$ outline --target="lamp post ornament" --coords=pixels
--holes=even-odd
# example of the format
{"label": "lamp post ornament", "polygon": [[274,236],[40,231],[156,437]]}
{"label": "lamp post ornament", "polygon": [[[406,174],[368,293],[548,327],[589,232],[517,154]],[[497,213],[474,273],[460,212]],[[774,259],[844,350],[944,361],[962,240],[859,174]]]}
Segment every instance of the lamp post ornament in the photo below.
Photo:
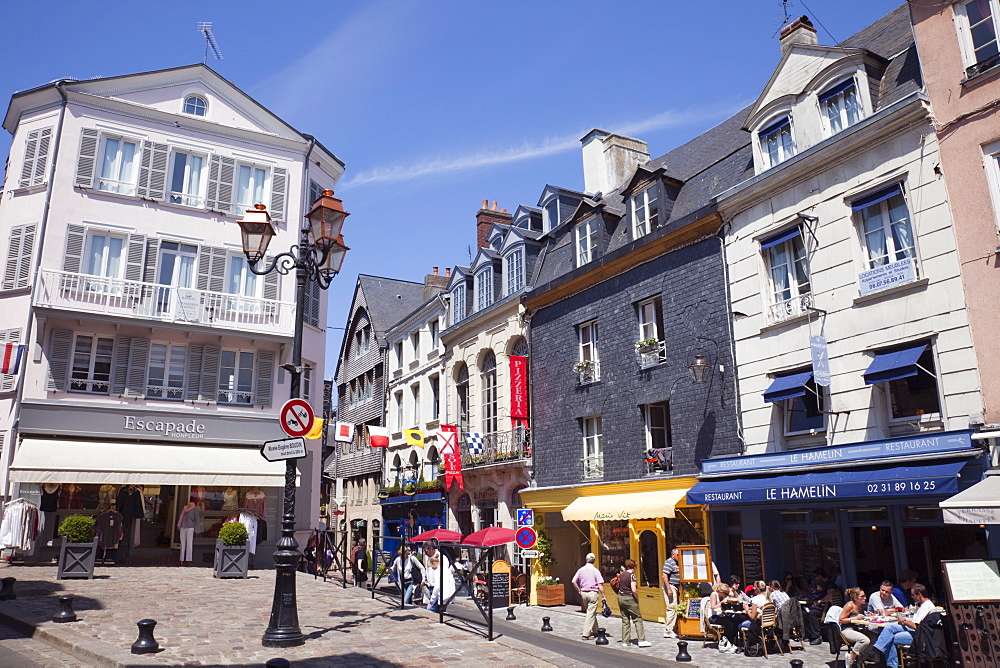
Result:
{"label": "lamp post ornament", "polygon": [[[302,346],[307,283],[314,280],[321,289],[327,289],[341,268],[347,249],[340,232],[348,213],[343,210],[341,200],[334,197],[332,190],[326,190],[316,199],[307,215],[309,226],[300,227],[298,243],[285,252],[276,255],[268,267],[259,270],[256,265],[265,255],[269,243],[275,232],[265,206],[258,203],[239,221],[245,255],[251,272],[260,276],[275,271],[284,276],[295,270],[296,285],[294,333],[291,363],[284,367],[290,371],[290,398],[301,398]],[[296,597],[295,575],[298,558],[297,544],[294,538],[295,522],[295,460],[289,458],[286,462],[283,515],[281,522],[281,535],[274,555],[276,578],[270,621],[262,639],[263,647],[290,647],[304,644],[305,638],[299,628]]]}

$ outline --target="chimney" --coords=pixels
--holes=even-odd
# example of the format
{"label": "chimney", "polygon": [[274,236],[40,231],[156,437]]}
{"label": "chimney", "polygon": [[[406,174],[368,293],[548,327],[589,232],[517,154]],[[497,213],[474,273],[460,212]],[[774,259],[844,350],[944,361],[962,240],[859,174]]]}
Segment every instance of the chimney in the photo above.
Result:
{"label": "chimney", "polygon": [[450,267],[446,267],[445,270],[445,276],[446,278],[450,278]]}
{"label": "chimney", "polygon": [[423,297],[424,301],[431,299],[434,295],[447,289],[448,281],[448,276],[440,276],[438,270],[438,266],[432,267],[432,273],[424,276],[424,284]]}
{"label": "chimney", "polygon": [[802,16],[780,30],[779,37],[779,42],[782,56],[784,56],[792,44],[796,43],[810,45],[817,45],[818,41],[815,28],[807,16]]}
{"label": "chimney", "polygon": [[504,209],[500,211],[496,201],[492,202],[491,208],[489,201],[484,199],[482,202],[482,208],[476,213],[477,229],[477,248],[483,248],[488,246],[487,239],[491,226],[495,223],[509,225],[514,217]]}
{"label": "chimney", "polygon": [[647,142],[636,139],[595,129],[581,139],[583,156],[584,180],[584,188],[587,192],[608,194],[620,186],[632,173],[637,165],[641,165],[650,160]]}

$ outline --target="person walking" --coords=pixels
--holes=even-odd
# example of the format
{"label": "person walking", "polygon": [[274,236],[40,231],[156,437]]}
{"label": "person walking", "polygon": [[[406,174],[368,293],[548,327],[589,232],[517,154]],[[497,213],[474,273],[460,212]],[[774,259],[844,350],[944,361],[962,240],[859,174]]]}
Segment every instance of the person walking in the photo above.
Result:
{"label": "person walking", "polygon": [[357,542],[352,551],[350,560],[353,573],[355,586],[363,586],[367,578],[367,562],[366,539],[361,537]]}
{"label": "person walking", "polygon": [[593,565],[597,556],[593,553],[587,553],[584,565],[579,568],[572,580],[572,584],[579,594],[586,607],[586,616],[581,636],[583,640],[593,639],[597,634],[598,623],[597,618],[598,605],[604,602],[605,598],[603,587],[603,574]]}
{"label": "person walking", "polygon": [[635,575],[636,561],[627,558],[624,563],[624,570],[619,576],[617,594],[622,623],[621,642],[622,646],[629,646],[631,637],[631,626],[635,626],[638,647],[650,647],[651,645],[645,638],[643,621],[639,612],[637,586]]}
{"label": "person walking", "polygon": [[662,582],[665,607],[665,626],[663,636],[667,638],[677,638],[674,630],[676,622],[676,611],[673,606],[678,602],[680,583],[680,572],[677,559],[679,554],[676,547],[671,550],[670,556],[664,561],[662,569]]}
{"label": "person walking", "polygon": [[413,593],[417,584],[423,582],[424,574],[424,567],[419,560],[414,557],[409,547],[402,546],[399,550],[391,568],[396,574],[398,584],[403,594],[404,605],[411,604]]}

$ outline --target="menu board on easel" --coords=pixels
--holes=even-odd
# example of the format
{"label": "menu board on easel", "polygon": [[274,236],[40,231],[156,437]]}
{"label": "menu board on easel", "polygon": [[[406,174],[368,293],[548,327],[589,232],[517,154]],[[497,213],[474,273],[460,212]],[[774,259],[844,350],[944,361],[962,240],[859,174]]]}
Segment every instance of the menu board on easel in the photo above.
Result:
{"label": "menu board on easel", "polygon": [[712,565],[709,546],[705,545],[697,545],[695,546],[678,546],[679,558],[680,578],[682,582],[713,582]]}
{"label": "menu board on easel", "polygon": [[743,582],[747,584],[752,584],[758,581],[763,581],[764,577],[762,540],[741,540],[741,549],[743,564]]}
{"label": "menu board on easel", "polygon": [[940,562],[948,595],[949,614],[958,634],[958,645],[962,666],[1000,666],[1000,644],[995,633],[1000,626],[1000,568],[996,559],[966,559],[962,560],[944,560]]}
{"label": "menu board on easel", "polygon": [[1000,601],[1000,571],[996,560],[953,560],[941,562],[951,601],[958,602],[991,602]]}

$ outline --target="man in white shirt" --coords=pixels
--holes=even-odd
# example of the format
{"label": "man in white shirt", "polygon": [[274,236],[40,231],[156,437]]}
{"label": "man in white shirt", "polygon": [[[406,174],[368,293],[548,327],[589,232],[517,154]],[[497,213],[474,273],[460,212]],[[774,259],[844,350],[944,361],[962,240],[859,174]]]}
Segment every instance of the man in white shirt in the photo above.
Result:
{"label": "man in white shirt", "polygon": [[893,593],[893,585],[891,581],[886,580],[881,583],[879,590],[875,592],[870,596],[867,608],[867,612],[872,613],[880,613],[886,608],[903,607],[903,604],[897,600]]}
{"label": "man in white shirt", "polygon": [[928,592],[925,586],[920,584],[915,584],[911,589],[911,595],[919,607],[911,619],[900,619],[899,624],[886,624],[873,646],[885,655],[885,662],[887,667],[897,667],[899,663],[896,645],[911,645],[913,640],[912,631],[931,612],[935,609],[934,603],[928,596]]}

